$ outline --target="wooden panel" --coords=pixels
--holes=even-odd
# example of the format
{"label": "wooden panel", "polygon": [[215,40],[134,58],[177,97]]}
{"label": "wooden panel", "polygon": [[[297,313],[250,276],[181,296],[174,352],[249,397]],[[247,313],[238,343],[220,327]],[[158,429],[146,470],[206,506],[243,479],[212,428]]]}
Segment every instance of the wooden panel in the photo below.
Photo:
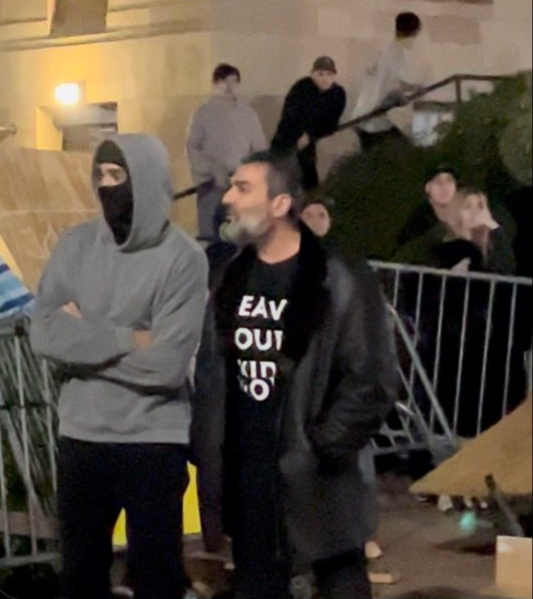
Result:
{"label": "wooden panel", "polygon": [[7,140],[0,147],[0,234],[22,272],[25,283],[35,290],[43,268],[58,238],[65,229],[81,223],[97,215],[97,206],[90,184],[91,158],[86,154],[51,152],[17,148]]}
{"label": "wooden panel", "polygon": [[443,495],[484,498],[489,495],[485,480],[488,475],[493,475],[503,493],[513,496],[530,496],[533,492],[533,436],[532,432],[533,404],[530,398],[521,408],[476,440],[467,444],[463,450],[425,478],[413,486],[412,492],[416,494]]}
{"label": "wooden panel", "polygon": [[497,560],[497,579],[496,588],[490,590],[490,596],[506,597],[514,599],[533,599],[533,573],[532,569],[533,559],[533,541],[529,539],[502,537],[498,539]]}

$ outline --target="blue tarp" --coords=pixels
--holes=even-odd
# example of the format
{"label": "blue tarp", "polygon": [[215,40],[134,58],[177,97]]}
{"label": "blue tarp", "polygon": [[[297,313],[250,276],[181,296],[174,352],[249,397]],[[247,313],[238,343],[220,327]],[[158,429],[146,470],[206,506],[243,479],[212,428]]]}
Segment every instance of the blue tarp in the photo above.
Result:
{"label": "blue tarp", "polygon": [[6,265],[0,257],[0,321],[12,320],[21,317],[30,317],[34,308],[34,297],[18,278],[15,277],[7,265]]}

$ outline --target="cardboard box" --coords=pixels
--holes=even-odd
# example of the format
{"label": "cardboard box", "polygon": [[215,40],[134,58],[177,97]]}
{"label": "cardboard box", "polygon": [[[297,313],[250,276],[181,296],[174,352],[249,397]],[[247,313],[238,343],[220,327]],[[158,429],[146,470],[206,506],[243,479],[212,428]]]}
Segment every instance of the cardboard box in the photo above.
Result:
{"label": "cardboard box", "polygon": [[498,541],[497,556],[496,588],[489,591],[488,596],[514,599],[533,599],[533,540],[510,537],[500,537]]}

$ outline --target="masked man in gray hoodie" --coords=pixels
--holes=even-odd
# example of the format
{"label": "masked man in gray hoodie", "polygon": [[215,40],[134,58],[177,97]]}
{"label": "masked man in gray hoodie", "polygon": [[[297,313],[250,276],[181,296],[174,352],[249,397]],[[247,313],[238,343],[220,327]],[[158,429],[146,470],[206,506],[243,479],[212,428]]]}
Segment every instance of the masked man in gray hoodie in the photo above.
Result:
{"label": "masked man in gray hoodie", "polygon": [[189,443],[190,413],[188,377],[191,361],[199,342],[207,293],[207,262],[201,250],[185,234],[168,223],[172,197],[168,156],[160,141],[144,135],[126,135],[102,143],[95,155],[93,182],[104,216],[67,232],[59,242],[41,282],[31,337],[35,352],[64,366],[67,374],[60,398],[59,509],[64,561],[65,599],[108,599],[111,595],[112,531],[122,508],[127,511],[129,536],[129,563],[136,599],[178,599],[184,596],[186,583],[182,563],[182,503],[187,484],[187,447]]}

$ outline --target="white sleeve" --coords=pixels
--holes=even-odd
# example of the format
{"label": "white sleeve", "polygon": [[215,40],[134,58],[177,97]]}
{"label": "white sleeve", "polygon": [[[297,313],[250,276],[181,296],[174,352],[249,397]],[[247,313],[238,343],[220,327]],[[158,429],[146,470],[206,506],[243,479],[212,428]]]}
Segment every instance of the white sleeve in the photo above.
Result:
{"label": "white sleeve", "polygon": [[408,51],[404,51],[402,58],[399,64],[398,79],[400,82],[409,85],[415,85],[418,83],[415,71],[415,67],[412,54]]}
{"label": "white sleeve", "polygon": [[367,69],[362,89],[357,102],[352,118],[355,119],[370,113],[376,109],[379,108],[384,98],[384,90],[387,86],[388,72],[390,65],[391,52],[390,49],[381,55],[378,61],[371,67]]}

